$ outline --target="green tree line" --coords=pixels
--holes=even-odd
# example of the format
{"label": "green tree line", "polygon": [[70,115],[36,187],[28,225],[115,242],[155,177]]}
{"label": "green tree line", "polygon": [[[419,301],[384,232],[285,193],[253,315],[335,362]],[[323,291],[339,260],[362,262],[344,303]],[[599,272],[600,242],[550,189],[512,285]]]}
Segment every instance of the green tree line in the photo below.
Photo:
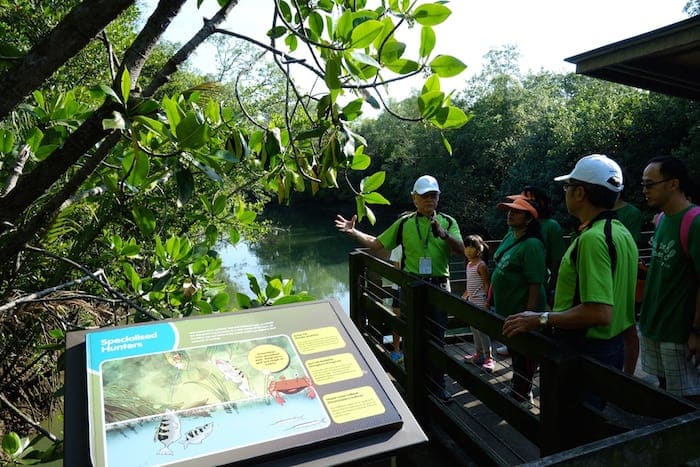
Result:
{"label": "green tree line", "polygon": [[[527,185],[538,185],[548,191],[555,209],[554,217],[570,230],[576,228],[564,205],[562,189],[551,179],[569,172],[578,158],[591,153],[604,153],[615,159],[625,171],[625,199],[643,209],[646,205],[641,188],[641,172],[650,158],[660,155],[674,155],[685,161],[695,181],[700,175],[700,107],[698,103],[573,74],[558,74],[545,71],[523,75],[519,72],[517,48],[506,47],[489,52],[483,73],[470,79],[453,100],[471,118],[466,125],[447,134],[453,154],[446,151],[432,129],[420,124],[398,120],[388,113],[363,123],[361,130],[375,156],[372,169],[385,171],[390,175],[381,192],[396,205],[397,211],[406,208],[411,209],[409,194],[415,178],[425,173],[436,176],[443,192],[440,202],[440,209],[456,217],[464,232],[477,232],[493,239],[501,238],[506,228],[503,214],[495,207],[506,195],[518,193]],[[414,104],[411,100],[395,103],[396,108],[408,112]],[[648,221],[654,213],[647,212]]]}

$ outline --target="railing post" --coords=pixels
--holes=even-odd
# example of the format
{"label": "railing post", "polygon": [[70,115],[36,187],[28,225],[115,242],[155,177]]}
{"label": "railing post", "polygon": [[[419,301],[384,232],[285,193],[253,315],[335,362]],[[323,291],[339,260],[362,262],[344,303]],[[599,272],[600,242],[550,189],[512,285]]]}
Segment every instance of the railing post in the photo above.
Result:
{"label": "railing post", "polygon": [[406,402],[416,416],[418,420],[423,421],[427,420],[428,394],[426,382],[426,362],[424,344],[425,321],[424,312],[426,308],[426,284],[420,281],[415,281],[402,286],[401,292],[402,298],[402,312],[407,324],[406,334],[404,338],[404,361],[406,372]]}
{"label": "railing post", "polygon": [[363,280],[364,265],[362,252],[354,251],[349,254],[349,308],[350,306],[349,314],[351,319],[362,333],[366,325],[366,315],[359,305],[360,303],[360,296],[362,289],[360,286],[360,281]]}
{"label": "railing post", "polygon": [[568,355],[553,357],[546,355],[540,360],[540,427],[539,440],[540,452],[542,457],[571,448],[579,438],[577,424],[581,423],[580,410],[581,389],[578,374],[574,366],[575,357]]}

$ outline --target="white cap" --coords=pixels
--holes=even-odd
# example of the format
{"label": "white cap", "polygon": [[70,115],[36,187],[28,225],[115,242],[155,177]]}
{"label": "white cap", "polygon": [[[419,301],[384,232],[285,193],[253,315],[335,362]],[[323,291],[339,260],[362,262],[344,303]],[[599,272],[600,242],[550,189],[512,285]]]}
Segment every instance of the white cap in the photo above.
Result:
{"label": "white cap", "polygon": [[433,177],[429,175],[423,175],[417,179],[414,185],[412,193],[421,195],[430,192],[435,192],[440,193],[440,191],[437,180]]}
{"label": "white cap", "polygon": [[599,154],[594,154],[583,157],[579,160],[570,174],[553,178],[556,181],[567,181],[571,179],[602,186],[613,192],[620,192],[624,189],[622,171],[620,167],[616,162],[605,155]]}

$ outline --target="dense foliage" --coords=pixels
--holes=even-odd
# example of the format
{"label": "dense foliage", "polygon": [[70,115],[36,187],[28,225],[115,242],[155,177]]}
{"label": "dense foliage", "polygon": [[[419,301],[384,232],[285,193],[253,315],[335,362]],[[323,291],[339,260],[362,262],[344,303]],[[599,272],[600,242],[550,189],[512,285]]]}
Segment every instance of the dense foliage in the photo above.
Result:
{"label": "dense foliage", "polygon": [[[320,0],[312,3],[278,0],[269,23],[268,43],[257,42],[221,26],[238,2],[218,0],[219,11],[181,46],[162,42],[162,35],[187,0],[160,0],[141,25],[134,0],[0,0],[0,206],[0,291],[3,329],[23,329],[23,333],[3,332],[0,347],[5,360],[0,387],[4,423],[41,430],[31,419],[43,419],[54,402],[45,403],[53,391],[38,394],[25,388],[43,375],[61,369],[57,356],[65,330],[208,313],[309,299],[309,295],[295,290],[292,280],[274,276],[249,279],[255,296],[233,296],[219,277],[221,261],[215,247],[222,240],[234,243],[260,230],[255,216],[270,196],[284,204],[295,191],[313,193],[345,183],[347,172],[363,171],[371,162],[364,140],[352,126],[366,105],[380,106],[384,85],[406,76],[425,75],[425,86],[415,100],[419,119],[442,132],[463,125],[468,119],[440,86],[440,78],[458,75],[466,66],[453,56],[435,55],[436,29],[452,13],[444,2]],[[214,37],[250,42],[259,52],[243,48],[231,55],[237,71],[262,71],[255,83],[221,74],[216,84],[183,68],[188,57],[204,42]],[[378,191],[387,174],[375,171],[350,186],[360,216],[375,219],[370,205],[389,203]],[[34,462],[60,456],[60,442],[43,451],[13,433],[3,437],[3,453],[16,462]],[[295,86],[289,75],[295,65],[313,72],[326,86],[316,95]],[[414,57],[397,37],[397,31],[411,28],[420,45]],[[274,56],[275,70],[258,66],[263,52]],[[42,309],[54,319],[31,319]],[[55,442],[59,438],[44,430],[43,434]]]}
{"label": "dense foliage", "polygon": [[[506,228],[503,214],[494,207],[507,195],[520,192],[528,184],[538,185],[547,190],[553,200],[554,216],[568,229],[576,228],[563,203],[563,194],[552,178],[569,172],[579,157],[592,153],[605,153],[617,160],[626,172],[624,198],[643,209],[646,205],[641,192],[641,173],[648,160],[657,155],[674,155],[685,160],[695,179],[700,175],[700,138],[700,106],[696,103],[576,75],[542,72],[520,77],[517,64],[517,51],[507,48],[490,53],[491,62],[482,75],[473,78],[455,100],[472,118],[466,125],[448,134],[453,150],[451,156],[441,149],[432,129],[422,126],[398,122],[386,114],[364,124],[361,131],[376,155],[373,169],[386,171],[392,177],[384,186],[383,195],[400,205],[410,201],[408,194],[416,176],[426,172],[435,175],[442,183],[441,209],[457,217],[463,232],[479,232],[490,238],[501,238]],[[407,100],[399,106],[411,106]],[[653,213],[647,212],[649,221]]]}

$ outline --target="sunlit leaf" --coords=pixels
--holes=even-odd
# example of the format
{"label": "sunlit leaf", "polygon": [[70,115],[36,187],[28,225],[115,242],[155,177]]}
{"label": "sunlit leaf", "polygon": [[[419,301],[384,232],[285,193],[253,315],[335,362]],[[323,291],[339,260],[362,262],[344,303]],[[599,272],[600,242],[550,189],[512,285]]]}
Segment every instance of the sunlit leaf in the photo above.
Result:
{"label": "sunlit leaf", "polygon": [[382,31],[383,27],[382,23],[376,20],[368,20],[354,28],[351,34],[351,45],[355,48],[364,48],[369,46],[379,34]]}
{"label": "sunlit leaf", "polygon": [[382,46],[381,52],[379,57],[379,61],[386,64],[395,62],[401,58],[406,49],[406,45],[393,39],[391,39]]}
{"label": "sunlit leaf", "polygon": [[468,116],[460,109],[453,106],[441,108],[430,121],[437,127],[440,129],[450,129],[459,128],[468,122]]}
{"label": "sunlit leaf", "polygon": [[369,193],[375,191],[381,187],[385,180],[386,172],[380,171],[362,179],[360,183],[360,189],[362,193]]}
{"label": "sunlit leaf", "polygon": [[441,107],[444,100],[444,93],[437,91],[429,91],[418,96],[418,107],[422,117],[428,119],[435,115]]}
{"label": "sunlit leaf", "polygon": [[433,26],[443,22],[451,15],[451,10],[443,5],[438,3],[433,3],[429,4],[424,4],[417,7],[413,12],[413,17],[416,21],[418,23],[424,26]]}
{"label": "sunlit leaf", "polygon": [[230,298],[228,294],[222,292],[215,295],[211,302],[211,303],[216,309],[220,311],[224,310],[228,307],[230,302]]}
{"label": "sunlit leaf", "polygon": [[455,76],[457,75],[466,69],[466,65],[457,58],[447,55],[439,55],[431,61],[429,65],[432,71],[439,76],[445,78]]}
{"label": "sunlit leaf", "polygon": [[424,26],[421,31],[420,45],[419,52],[419,56],[422,58],[428,57],[434,48],[436,42],[436,38],[434,30],[428,26]]}
{"label": "sunlit leaf", "polygon": [[368,168],[371,163],[371,159],[368,155],[361,152],[362,145],[355,153],[353,156],[352,162],[350,168],[353,170],[364,170]]}
{"label": "sunlit leaf", "polygon": [[416,71],[421,67],[418,63],[412,60],[404,59],[399,59],[389,63],[385,63],[385,67],[397,74],[406,74],[411,73]]}
{"label": "sunlit leaf", "polygon": [[448,140],[447,139],[444,134],[441,134],[443,144],[449,154],[452,155],[453,153],[452,147]]}
{"label": "sunlit leaf", "polygon": [[129,95],[131,87],[131,81],[129,72],[126,66],[123,70],[121,78],[121,91],[123,103],[128,103]]}
{"label": "sunlit leaf", "polygon": [[390,205],[390,201],[385,198],[384,196],[377,192],[373,192],[362,195],[364,199],[367,204],[371,204]]}
{"label": "sunlit leaf", "polygon": [[318,12],[312,11],[308,17],[309,27],[317,37],[321,36],[323,32],[324,24],[322,16]]}

